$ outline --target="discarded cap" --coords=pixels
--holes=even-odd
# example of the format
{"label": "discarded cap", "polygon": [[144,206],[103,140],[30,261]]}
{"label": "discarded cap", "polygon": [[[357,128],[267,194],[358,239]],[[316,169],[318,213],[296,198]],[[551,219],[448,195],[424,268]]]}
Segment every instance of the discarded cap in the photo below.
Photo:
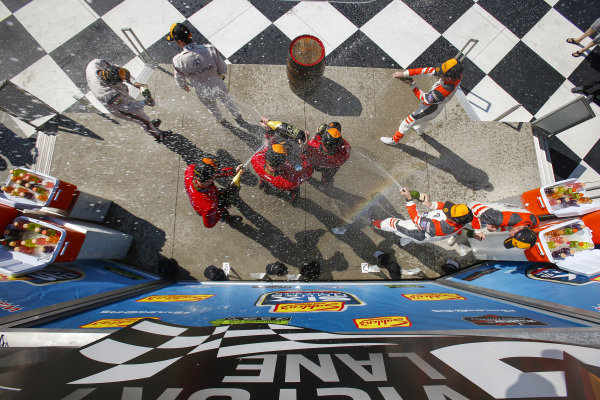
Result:
{"label": "discarded cap", "polygon": [[314,280],[318,278],[320,274],[321,270],[320,264],[316,261],[312,261],[308,263],[304,262],[301,267],[300,271],[300,275],[309,280]]}
{"label": "discarded cap", "polygon": [[221,281],[226,280],[226,276],[225,272],[221,269],[213,265],[209,265],[204,271],[204,276],[208,279],[212,281]]}
{"label": "discarded cap", "polygon": [[266,265],[266,273],[269,275],[274,275],[281,276],[287,274],[288,269],[287,268],[284,264],[279,261]]}
{"label": "discarded cap", "polygon": [[459,268],[459,264],[457,261],[449,259],[450,260],[447,260],[445,264],[441,267],[444,272],[448,274],[452,273],[458,270]]}

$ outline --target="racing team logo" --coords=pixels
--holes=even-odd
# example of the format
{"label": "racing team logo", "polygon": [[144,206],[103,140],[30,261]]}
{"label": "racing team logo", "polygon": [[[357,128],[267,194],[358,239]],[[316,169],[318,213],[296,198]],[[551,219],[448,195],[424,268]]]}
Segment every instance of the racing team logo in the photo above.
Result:
{"label": "racing team logo", "polygon": [[418,293],[416,294],[402,294],[402,296],[410,300],[415,301],[432,301],[453,300],[466,300],[466,298],[457,294],[451,293]]}
{"label": "racing team logo", "polygon": [[58,283],[62,282],[82,279],[85,276],[83,272],[73,268],[67,268],[55,265],[50,265],[41,270],[36,271],[20,277],[10,278],[0,274],[0,282],[6,281],[7,282],[11,282],[18,281],[37,286]]}
{"label": "racing team logo", "polygon": [[572,285],[584,285],[595,282],[600,282],[600,276],[592,277],[576,274],[553,267],[548,267],[544,264],[539,264],[538,266],[534,266],[528,269],[526,273],[526,276],[531,279],[540,280],[557,283]]}

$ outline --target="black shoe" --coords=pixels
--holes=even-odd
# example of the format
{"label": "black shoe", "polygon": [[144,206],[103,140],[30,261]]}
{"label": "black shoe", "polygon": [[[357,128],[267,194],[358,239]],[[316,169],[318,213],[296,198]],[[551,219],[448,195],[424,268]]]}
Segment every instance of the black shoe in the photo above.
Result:
{"label": "black shoe", "polygon": [[156,128],[160,128],[159,127],[162,121],[159,119],[155,119],[151,121],[152,125]]}
{"label": "black shoe", "polygon": [[573,93],[582,93],[583,91],[583,86],[577,86],[571,89],[572,94]]}

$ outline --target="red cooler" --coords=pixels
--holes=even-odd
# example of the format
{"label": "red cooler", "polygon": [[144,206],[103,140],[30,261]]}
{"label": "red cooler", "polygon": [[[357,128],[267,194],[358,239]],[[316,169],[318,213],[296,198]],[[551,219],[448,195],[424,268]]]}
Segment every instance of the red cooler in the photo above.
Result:
{"label": "red cooler", "polygon": [[508,232],[497,232],[486,235],[486,239],[480,242],[475,239],[469,239],[475,258],[481,260],[524,261],[547,262],[556,264],[560,268],[578,274],[590,276],[600,274],[600,250],[595,250],[592,235],[592,230],[580,219],[570,219],[568,220],[559,220],[541,225],[533,229],[538,235],[537,243],[528,250],[514,248],[506,249],[503,245],[504,240],[508,237]]}
{"label": "red cooler", "polygon": [[525,192],[521,196],[522,205],[530,212],[537,216],[554,215],[558,217],[569,217],[580,216],[600,209],[600,202],[592,201],[587,197],[585,189],[581,183],[576,179],[568,179]]}
{"label": "red cooler", "polygon": [[32,209],[44,207],[49,207],[66,210],[71,207],[79,193],[76,186],[72,184],[58,179],[45,174],[22,167],[18,167],[11,171],[11,175],[7,179],[6,183],[2,187],[0,193],[0,202],[17,208],[26,209]]}

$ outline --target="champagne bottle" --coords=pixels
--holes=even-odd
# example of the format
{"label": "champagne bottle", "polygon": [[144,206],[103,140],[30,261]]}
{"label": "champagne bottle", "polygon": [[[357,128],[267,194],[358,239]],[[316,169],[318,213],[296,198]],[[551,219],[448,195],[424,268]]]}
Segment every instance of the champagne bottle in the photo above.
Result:
{"label": "champagne bottle", "polygon": [[240,183],[242,174],[243,172],[243,168],[241,168],[235,175],[232,179],[230,186],[235,186],[240,187]]}
{"label": "champagne bottle", "polygon": [[555,249],[557,247],[556,242],[552,241],[548,241],[547,244],[548,248],[551,249]]}
{"label": "champagne bottle", "polygon": [[50,254],[54,252],[55,248],[54,246],[44,246],[42,251],[44,252],[42,253]]}
{"label": "champagne bottle", "polygon": [[422,194],[418,191],[414,190],[410,190],[409,192],[411,196],[411,198],[423,202],[425,198],[424,195],[425,194]]}
{"label": "champagne bottle", "polygon": [[36,245],[41,246],[45,245],[49,242],[48,241],[47,239],[43,237],[38,237],[40,238],[36,238],[34,241]]}

